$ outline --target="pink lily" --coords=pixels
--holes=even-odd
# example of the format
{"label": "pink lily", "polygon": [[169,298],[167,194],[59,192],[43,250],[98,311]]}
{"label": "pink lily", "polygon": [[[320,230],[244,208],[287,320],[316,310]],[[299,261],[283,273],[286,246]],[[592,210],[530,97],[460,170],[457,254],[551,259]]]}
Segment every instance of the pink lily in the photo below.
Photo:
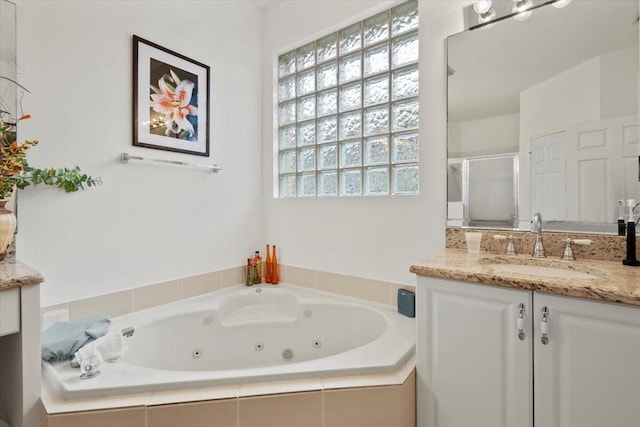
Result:
{"label": "pink lily", "polygon": [[194,133],[194,129],[191,123],[186,119],[187,115],[193,115],[197,114],[197,108],[190,103],[194,86],[194,83],[188,80],[179,81],[177,87],[174,89],[166,83],[164,76],[158,80],[159,93],[151,94],[151,105],[154,111],[164,114],[167,125],[167,135],[170,130],[177,134],[183,130],[188,131],[192,136]]}

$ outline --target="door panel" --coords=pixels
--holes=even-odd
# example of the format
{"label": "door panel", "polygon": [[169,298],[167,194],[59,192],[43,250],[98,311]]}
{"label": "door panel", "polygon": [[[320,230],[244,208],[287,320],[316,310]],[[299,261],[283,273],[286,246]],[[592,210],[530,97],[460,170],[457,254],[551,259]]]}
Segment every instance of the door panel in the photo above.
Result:
{"label": "door panel", "polygon": [[[486,427],[532,427],[531,322],[531,292],[515,290],[444,280],[420,277],[417,290],[418,304],[418,379],[418,423],[418,427],[459,427],[463,426]],[[519,303],[524,303],[524,340],[518,339],[517,320]]]}
{"label": "door panel", "polygon": [[[535,395],[535,418],[537,426],[552,427],[637,427],[640,423],[640,309],[616,305],[535,293],[534,297],[535,317],[534,331]],[[549,340],[547,345],[542,345],[540,324],[542,307],[548,307]]]}

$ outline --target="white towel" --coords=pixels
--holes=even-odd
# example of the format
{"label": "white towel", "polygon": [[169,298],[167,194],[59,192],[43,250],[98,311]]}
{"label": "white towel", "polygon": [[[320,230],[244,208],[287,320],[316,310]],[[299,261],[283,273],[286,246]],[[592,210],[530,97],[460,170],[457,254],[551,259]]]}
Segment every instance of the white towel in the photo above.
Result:
{"label": "white towel", "polygon": [[121,333],[119,332],[110,333],[90,343],[78,350],[75,354],[78,363],[82,363],[82,360],[88,357],[95,355],[99,357],[102,362],[114,362],[125,354],[129,350]]}

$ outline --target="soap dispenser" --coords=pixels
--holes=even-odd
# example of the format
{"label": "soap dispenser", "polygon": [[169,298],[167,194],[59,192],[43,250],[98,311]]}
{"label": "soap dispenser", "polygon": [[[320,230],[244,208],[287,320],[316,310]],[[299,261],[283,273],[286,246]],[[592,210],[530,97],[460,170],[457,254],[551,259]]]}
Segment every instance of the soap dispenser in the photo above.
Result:
{"label": "soap dispenser", "polygon": [[633,199],[629,199],[627,202],[627,206],[629,210],[629,215],[626,230],[627,233],[626,238],[626,257],[623,261],[623,264],[627,266],[640,266],[640,261],[637,260],[636,255],[636,238],[634,210],[636,206],[636,201]]}

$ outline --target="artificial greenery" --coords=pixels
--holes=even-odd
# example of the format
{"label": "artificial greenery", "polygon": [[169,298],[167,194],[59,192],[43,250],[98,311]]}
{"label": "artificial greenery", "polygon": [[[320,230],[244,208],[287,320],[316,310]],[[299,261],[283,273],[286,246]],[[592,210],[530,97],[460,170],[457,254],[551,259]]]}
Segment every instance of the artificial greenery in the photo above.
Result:
{"label": "artificial greenery", "polygon": [[[35,168],[30,166],[26,157],[26,151],[38,144],[38,141],[26,141],[21,144],[17,142],[16,128],[19,121],[30,118],[30,115],[24,115],[14,122],[5,118],[9,115],[6,109],[0,108],[0,200],[4,199],[10,196],[16,188],[23,189],[31,184],[36,185],[41,184],[55,186],[69,192],[74,192],[85,188],[85,185],[91,187],[101,183],[100,178],[95,178],[82,172],[78,166],[71,168]],[[0,107],[4,104],[0,102]]]}

